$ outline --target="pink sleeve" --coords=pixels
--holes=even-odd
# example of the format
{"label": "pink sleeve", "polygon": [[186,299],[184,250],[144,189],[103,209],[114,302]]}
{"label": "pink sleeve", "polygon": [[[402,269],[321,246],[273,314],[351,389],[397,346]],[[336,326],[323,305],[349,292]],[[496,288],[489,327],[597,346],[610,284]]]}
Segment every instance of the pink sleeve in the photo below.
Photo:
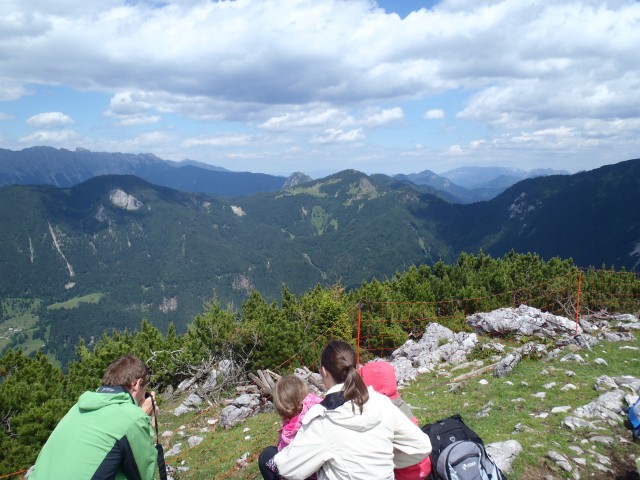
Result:
{"label": "pink sleeve", "polygon": [[394,469],[395,480],[420,480],[428,478],[431,471],[431,461],[429,456],[428,456],[419,463],[415,465],[401,469]]}
{"label": "pink sleeve", "polygon": [[284,447],[288,446],[295,437],[299,428],[298,417],[295,417],[283,425],[280,431],[280,435],[278,445],[278,451],[281,451]]}

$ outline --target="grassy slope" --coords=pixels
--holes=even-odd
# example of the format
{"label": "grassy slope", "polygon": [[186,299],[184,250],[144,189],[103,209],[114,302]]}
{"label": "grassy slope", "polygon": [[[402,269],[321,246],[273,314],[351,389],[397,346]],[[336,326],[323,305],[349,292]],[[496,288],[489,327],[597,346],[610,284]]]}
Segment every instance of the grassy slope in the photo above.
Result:
{"label": "grassy slope", "polygon": [[99,292],[77,297],[75,297],[64,302],[56,303],[47,306],[48,310],[62,309],[66,309],[66,310],[75,308],[81,303],[98,303],[104,296],[104,294]]}
{"label": "grassy slope", "polygon": [[[587,361],[585,365],[562,363],[557,359],[549,362],[525,360],[505,379],[496,379],[489,373],[469,379],[453,394],[443,372],[423,375],[402,391],[402,395],[414,408],[414,413],[422,424],[435,421],[454,413],[460,413],[468,424],[482,436],[486,443],[515,439],[524,447],[514,464],[514,470],[509,476],[510,480],[541,478],[548,473],[557,478],[574,478],[546,459],[547,451],[554,450],[570,458],[578,456],[567,447],[576,444],[587,452],[584,456],[589,465],[580,469],[581,478],[599,479],[624,478],[623,474],[634,465],[632,461],[639,453],[637,444],[622,442],[631,439],[631,433],[622,426],[598,434],[613,436],[616,441],[612,447],[582,442],[594,435],[590,431],[571,431],[561,426],[562,418],[572,413],[552,414],[551,409],[557,406],[570,406],[574,409],[595,399],[602,393],[594,389],[595,379],[602,375],[616,376],[629,375],[638,376],[640,361],[637,350],[619,348],[626,345],[640,348],[640,339],[630,344],[602,342],[590,352],[580,352]],[[171,442],[165,442],[165,451],[176,443],[178,437],[183,434],[181,455],[168,458],[169,465],[190,468],[177,474],[176,478],[231,478],[261,479],[256,461],[262,447],[276,443],[279,418],[274,414],[261,414],[229,430],[213,429],[206,420],[216,419],[221,407],[211,409],[202,413],[175,417],[171,413],[176,404],[168,403],[162,406],[163,412],[160,419],[161,431],[174,431]],[[595,470],[588,452],[592,448],[612,459],[611,467],[619,474],[615,476]],[[235,461],[245,453],[249,454],[250,463],[245,470],[235,469]],[[202,436],[204,441],[190,450],[187,445],[187,438],[193,435]],[[533,429],[532,433],[514,433],[514,428],[519,422]],[[450,372],[453,378],[476,368],[475,365]],[[479,418],[475,415],[492,402],[488,417]],[[559,389],[568,382],[574,384],[578,390],[563,392]],[[609,366],[602,366],[592,363],[597,356],[605,359]],[[531,395],[543,391],[547,392],[546,398],[541,400]],[[547,390],[542,386],[553,382],[557,385]],[[575,376],[567,377],[566,370],[575,371]],[[535,417],[544,412],[550,414],[545,418]],[[481,384],[480,379],[487,379],[488,385]],[[514,402],[518,397],[526,401]]]}

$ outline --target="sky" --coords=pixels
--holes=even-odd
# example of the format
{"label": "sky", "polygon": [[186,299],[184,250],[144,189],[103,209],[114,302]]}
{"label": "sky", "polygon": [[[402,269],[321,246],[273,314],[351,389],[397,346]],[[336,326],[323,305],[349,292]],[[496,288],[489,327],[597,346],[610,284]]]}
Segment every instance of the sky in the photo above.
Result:
{"label": "sky", "polygon": [[636,0],[225,0],[1,0],[0,5],[0,148],[18,150],[38,145],[108,152],[151,153],[168,160],[192,159],[232,170],[287,175],[298,170],[317,178],[349,168],[367,173],[406,174],[429,170],[440,173],[462,166],[497,166],[522,169],[549,168],[575,172],[640,157],[640,2]]}

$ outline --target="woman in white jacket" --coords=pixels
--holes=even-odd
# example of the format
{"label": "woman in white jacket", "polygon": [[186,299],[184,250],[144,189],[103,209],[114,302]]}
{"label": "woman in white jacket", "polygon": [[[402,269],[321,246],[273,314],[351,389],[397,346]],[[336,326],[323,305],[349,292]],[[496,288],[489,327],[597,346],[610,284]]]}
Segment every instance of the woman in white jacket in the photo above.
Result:
{"label": "woman in white jacket", "polygon": [[421,462],[431,451],[431,444],[428,436],[406,417],[386,396],[366,387],[356,368],[356,355],[350,345],[342,341],[333,341],[322,351],[320,371],[323,381],[328,390],[325,400],[308,411],[303,420],[301,428],[292,443],[277,454],[270,463],[278,475],[290,480],[302,480],[317,472],[317,480],[394,480],[393,469],[406,467]]}

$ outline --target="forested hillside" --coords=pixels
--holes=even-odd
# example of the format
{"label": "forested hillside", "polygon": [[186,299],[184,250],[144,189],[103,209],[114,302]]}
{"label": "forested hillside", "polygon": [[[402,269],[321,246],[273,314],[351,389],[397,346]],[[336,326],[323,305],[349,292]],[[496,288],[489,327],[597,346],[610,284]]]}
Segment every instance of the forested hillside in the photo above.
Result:
{"label": "forested hillside", "polygon": [[1,349],[22,345],[29,353],[43,346],[63,364],[72,359],[79,337],[92,344],[107,329],[137,326],[144,317],[164,333],[171,322],[180,334],[206,301],[215,296],[222,305],[232,304],[236,310],[255,289],[270,302],[278,298],[283,286],[297,296],[315,286],[339,285],[349,291],[374,278],[384,280],[409,267],[453,262],[461,252],[477,253],[483,251],[498,258],[508,252],[536,252],[546,259],[558,256],[571,259],[580,267],[603,265],[638,270],[640,226],[634,205],[640,204],[640,160],[633,160],[574,175],[537,178],[518,183],[491,201],[457,206],[382,175],[368,176],[352,170],[276,192],[258,194],[232,200],[158,187],[133,176],[102,176],[64,190],[48,186],[17,186],[0,188],[0,263]]}

